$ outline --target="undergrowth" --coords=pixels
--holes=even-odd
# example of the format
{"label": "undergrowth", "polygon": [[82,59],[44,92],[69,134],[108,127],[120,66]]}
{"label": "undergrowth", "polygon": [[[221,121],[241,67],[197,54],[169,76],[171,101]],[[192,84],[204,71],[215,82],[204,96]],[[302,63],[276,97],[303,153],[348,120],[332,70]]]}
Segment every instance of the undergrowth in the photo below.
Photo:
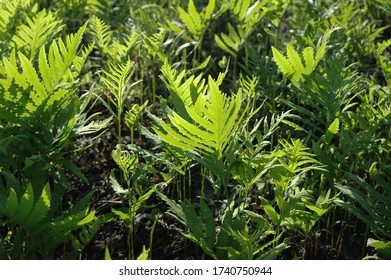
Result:
{"label": "undergrowth", "polygon": [[[336,1],[240,0],[139,0],[72,0],[68,1],[4,0],[0,2],[0,244],[0,259],[370,259],[391,259],[391,87],[390,40],[391,4],[385,0]],[[117,242],[109,242],[103,237],[112,236]]]}

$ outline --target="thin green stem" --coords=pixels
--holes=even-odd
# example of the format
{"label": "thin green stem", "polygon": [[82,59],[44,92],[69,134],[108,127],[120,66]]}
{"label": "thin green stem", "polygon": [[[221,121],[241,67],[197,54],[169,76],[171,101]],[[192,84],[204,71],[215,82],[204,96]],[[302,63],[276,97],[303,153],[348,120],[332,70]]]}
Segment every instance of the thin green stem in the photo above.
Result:
{"label": "thin green stem", "polygon": [[157,223],[158,223],[158,216],[156,215],[154,215],[154,221],[151,229],[149,241],[149,253],[148,255],[149,259],[152,259],[152,254],[153,242],[153,238]]}

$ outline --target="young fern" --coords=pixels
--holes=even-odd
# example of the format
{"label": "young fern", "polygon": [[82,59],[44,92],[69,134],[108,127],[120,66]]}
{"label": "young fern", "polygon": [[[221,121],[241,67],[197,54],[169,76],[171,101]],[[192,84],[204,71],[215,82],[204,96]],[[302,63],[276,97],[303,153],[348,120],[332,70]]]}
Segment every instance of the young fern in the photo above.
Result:
{"label": "young fern", "polygon": [[228,34],[222,33],[219,35],[215,34],[215,40],[218,46],[223,50],[231,55],[236,58],[241,47],[245,44],[247,40],[254,30],[257,23],[261,21],[267,11],[272,12],[270,11],[275,9],[273,7],[269,8],[265,7],[268,1],[256,1],[253,5],[251,0],[239,0],[235,1],[224,1],[224,3],[229,10],[233,13],[238,22],[235,29],[229,22],[227,27],[228,29]]}
{"label": "young fern", "polygon": [[133,73],[134,68],[134,64],[129,59],[126,64],[114,64],[116,65],[109,64],[109,71],[103,69],[100,78],[105,87],[110,91],[104,94],[106,95],[108,102],[101,98],[100,99],[108,110],[110,111],[111,115],[115,117],[117,122],[117,130],[118,144],[122,144],[122,117],[126,100],[130,94],[132,87],[136,85],[137,83],[130,84],[129,81]]}
{"label": "young fern", "polygon": [[391,48],[391,39],[389,39],[377,44],[375,48],[374,46],[375,52],[375,56],[378,61],[380,65],[387,84],[389,87],[391,84],[391,63],[389,57],[387,58],[386,50]]}
{"label": "young fern", "polygon": [[125,35],[124,38],[118,39],[116,34],[114,35],[110,25],[105,22],[101,19],[96,16],[92,16],[89,26],[88,31],[93,40],[98,51],[100,55],[104,60],[100,65],[104,65],[105,60],[108,60],[111,64],[120,63],[125,60],[129,58],[133,50],[137,47],[140,42],[140,37],[138,33],[132,31],[129,35]]}
{"label": "young fern", "polygon": [[[29,0],[17,0],[13,1],[9,0],[4,0],[0,2],[0,19],[1,17],[0,26],[0,42],[2,42],[0,45],[0,55],[7,47],[8,42],[11,38],[14,33],[12,31],[16,24],[18,19],[17,14],[20,9],[25,8],[29,6],[31,1]],[[37,5],[32,8],[33,12],[37,9]]]}
{"label": "young fern", "polygon": [[111,45],[113,38],[113,33],[111,30],[110,26],[108,25],[102,20],[95,16],[93,16],[90,21],[90,25],[89,32],[94,40],[96,45],[98,48],[102,56],[108,55],[110,52],[109,46]]}
{"label": "young fern", "polygon": [[327,42],[330,35],[333,30],[329,30],[323,37],[321,42],[315,54],[314,48],[310,47],[305,47],[300,55],[291,43],[288,43],[287,48],[287,56],[285,56],[279,52],[276,48],[272,46],[272,50],[274,59],[279,68],[283,75],[288,77],[296,86],[301,79],[302,79],[303,75],[310,75],[325,54]]}
{"label": "young fern", "polygon": [[210,76],[208,79],[208,91],[201,93],[192,105],[184,106],[187,116],[185,117],[172,110],[167,116],[170,122],[168,123],[159,118],[156,119],[158,123],[152,128],[162,140],[168,144],[181,149],[185,154],[188,153],[198,161],[214,173],[219,179],[221,184],[225,184],[224,173],[224,152],[232,140],[239,127],[237,120],[242,101],[242,90],[238,91],[235,97],[230,98],[220,91],[216,82]]}
{"label": "young fern", "polygon": [[[297,89],[301,102],[297,104],[290,101],[282,101],[298,111],[303,116],[307,116],[307,118],[302,118],[302,122],[313,129],[311,130],[324,134],[336,120],[338,118],[342,118],[358,104],[355,101],[355,97],[361,94],[364,89],[362,80],[355,71],[351,71],[349,67],[344,67],[347,56],[335,56],[328,60],[325,70],[325,74],[321,74],[315,71],[309,76],[303,77],[301,82]],[[312,110],[307,109],[312,107]]]}
{"label": "young fern", "polygon": [[[178,7],[178,12],[180,17],[182,21],[186,26],[187,29],[195,41],[200,41],[202,38],[202,36],[206,29],[208,25],[207,25],[211,18],[215,7],[215,0],[209,1],[208,5],[203,9],[201,13],[198,12],[194,4],[193,0],[189,0],[188,5],[188,9],[187,13],[182,7]],[[169,24],[173,29],[178,31],[178,33],[183,32],[180,28],[176,26],[172,23]]]}
{"label": "young fern", "polygon": [[23,52],[31,61],[35,56],[35,55],[41,46],[50,42],[57,33],[61,31],[64,26],[50,11],[43,10],[31,18],[26,18],[27,24],[23,24],[17,27],[17,31],[12,40],[16,45],[16,50],[23,50]]}
{"label": "young fern", "polygon": [[188,118],[188,114],[186,110],[186,106],[193,106],[197,99],[200,94],[205,94],[207,87],[203,78],[202,80],[202,75],[186,77],[186,68],[181,73],[177,74],[177,71],[171,67],[167,59],[161,68],[162,74],[160,77],[166,87],[170,93],[168,100],[175,108],[179,114],[183,117]]}
{"label": "young fern", "polygon": [[[41,257],[48,258],[52,258],[53,251],[61,244],[66,245],[71,242],[70,236],[77,236],[76,230],[94,221],[95,211],[90,211],[87,205],[91,198],[93,193],[88,194],[60,216],[54,216],[56,211],[55,207],[58,196],[63,190],[59,190],[60,186],[56,187],[52,192],[48,182],[42,189],[42,193],[37,193],[30,182],[23,193],[17,194],[18,187],[11,187],[8,192],[0,183],[0,217],[4,217],[7,222],[11,227],[13,233],[21,240],[25,237],[23,244],[19,244],[15,239],[14,246],[7,250],[11,258],[19,259],[20,258],[33,259]],[[21,246],[23,252],[19,252],[18,246]]]}
{"label": "young fern", "polygon": [[186,228],[181,233],[188,239],[201,247],[205,254],[214,259],[219,260],[228,259],[232,260],[271,259],[276,258],[278,254],[288,247],[285,241],[276,246],[282,234],[276,235],[268,221],[260,215],[248,210],[244,209],[245,205],[241,205],[235,206],[233,201],[229,201],[220,221],[216,222],[216,218],[204,199],[201,199],[199,205],[199,211],[197,211],[195,204],[189,201],[181,201],[177,203],[158,191],[156,191],[159,196],[169,207],[168,213],[182,224]]}
{"label": "young fern", "polygon": [[[9,58],[4,57],[0,66],[0,72],[2,76],[0,80],[0,118],[6,121],[20,125],[24,127],[34,127],[42,124],[42,117],[46,118],[49,123],[55,122],[57,116],[61,111],[71,103],[74,98],[74,91],[71,84],[74,83],[74,72],[71,67],[77,59],[77,65],[81,66],[88,53],[84,53],[85,56],[81,59],[77,57],[80,42],[86,26],[85,24],[77,33],[69,35],[65,38],[65,42],[59,39],[52,43],[47,54],[44,46],[40,46],[38,60],[38,67],[22,53],[18,51],[17,56],[14,51]],[[18,68],[18,60],[20,64]]]}
{"label": "young fern", "polygon": [[310,153],[308,148],[305,147],[300,140],[293,140],[289,142],[285,140],[280,142],[281,148],[271,153],[270,158],[274,159],[272,165],[266,165],[268,172],[274,183],[275,206],[264,197],[260,197],[264,210],[271,220],[279,226],[294,230],[300,230],[306,237],[320,217],[330,210],[333,197],[330,199],[330,190],[326,193],[321,193],[316,201],[312,191],[306,188],[299,187],[300,183],[304,181],[304,177],[307,173],[317,171],[325,171],[324,167],[315,159],[315,155]]}
{"label": "young fern", "polygon": [[219,35],[215,34],[215,41],[220,48],[231,55],[236,58],[241,47],[242,47],[246,40],[246,36],[244,31],[241,26],[238,26],[236,31],[233,26],[229,23],[228,24],[228,34],[222,33]]}

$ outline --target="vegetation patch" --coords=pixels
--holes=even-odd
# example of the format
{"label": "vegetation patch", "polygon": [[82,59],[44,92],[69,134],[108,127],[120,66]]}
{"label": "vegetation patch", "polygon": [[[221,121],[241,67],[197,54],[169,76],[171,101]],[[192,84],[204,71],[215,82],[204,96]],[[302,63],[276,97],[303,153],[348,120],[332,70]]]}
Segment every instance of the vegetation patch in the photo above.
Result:
{"label": "vegetation patch", "polygon": [[253,0],[80,0],[56,1],[34,0],[1,0],[0,5],[0,214],[0,259],[212,259],[391,259],[391,253],[391,28],[391,4],[386,0],[335,1]]}

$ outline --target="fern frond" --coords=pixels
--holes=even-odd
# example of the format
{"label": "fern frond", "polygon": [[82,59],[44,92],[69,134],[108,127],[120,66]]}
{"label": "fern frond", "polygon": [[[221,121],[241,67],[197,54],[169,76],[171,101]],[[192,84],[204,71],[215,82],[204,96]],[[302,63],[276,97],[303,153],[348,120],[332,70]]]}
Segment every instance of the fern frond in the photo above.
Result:
{"label": "fern frond", "polygon": [[154,130],[163,140],[169,144],[197,154],[206,154],[215,153],[218,159],[221,159],[224,150],[230,141],[230,137],[236,132],[237,126],[235,122],[239,112],[242,98],[242,91],[238,90],[237,96],[231,99],[225,96],[219,89],[215,81],[209,76],[208,83],[209,92],[200,95],[193,106],[186,106],[187,112],[191,120],[187,120],[175,112],[168,115],[171,124],[167,124],[159,118],[159,123],[160,127],[154,126]]}
{"label": "fern frond", "polygon": [[230,6],[230,8],[238,18],[240,21],[244,16],[251,3],[251,0],[239,0],[237,1],[231,1]]}
{"label": "fern frond", "polygon": [[108,222],[112,220],[112,215],[109,215],[105,214],[94,218],[91,222],[81,227],[80,231],[77,233],[72,233],[71,232],[70,237],[73,247],[76,251],[76,253],[78,253],[82,252],[85,247],[90,243],[97,233],[103,224]]}
{"label": "fern frond", "polygon": [[[302,80],[303,75],[310,75],[316,66],[317,66],[324,55],[326,50],[328,40],[332,32],[336,30],[336,28],[326,31],[324,36],[319,40],[317,50],[314,57],[314,49],[311,47],[305,47],[300,55],[291,43],[288,43],[287,48],[287,56],[285,56],[279,52],[276,48],[272,46],[272,51],[274,59],[281,72],[286,76],[291,79],[293,83],[297,85],[300,80]],[[304,60],[305,66],[303,63]]]}
{"label": "fern frond", "polygon": [[273,46],[272,45],[272,50],[274,59],[281,72],[285,75],[288,76],[292,75],[294,72],[293,68],[289,60],[283,55]]}
{"label": "fern frond", "polygon": [[26,19],[27,23],[17,27],[17,31],[15,35],[12,40],[16,43],[17,49],[26,49],[26,54],[30,60],[35,56],[37,50],[44,44],[50,42],[57,33],[60,32],[64,25],[62,25],[60,20],[57,20],[55,16],[49,11],[43,10],[35,15],[33,19],[29,18]]}
{"label": "fern frond", "polygon": [[137,155],[131,155],[129,151],[121,149],[122,148],[118,145],[116,149],[112,152],[112,156],[117,165],[118,165],[125,174],[129,174],[132,170],[134,170],[138,163],[138,159]]}
{"label": "fern frond", "polygon": [[351,199],[355,204],[345,201],[339,201],[339,204],[354,215],[363,221],[377,234],[387,238],[391,238],[391,215],[389,210],[389,206],[391,201],[391,192],[386,188],[389,186],[390,182],[386,175],[375,175],[375,185],[369,184],[363,179],[356,175],[352,174],[347,174],[347,175],[351,182],[349,185],[336,184],[335,187],[339,189],[343,194]]}
{"label": "fern frond", "polygon": [[245,41],[245,36],[244,32],[239,25],[237,30],[237,32],[229,22],[228,25],[228,35],[224,33],[222,33],[219,35],[215,34],[215,40],[218,46],[223,50],[229,53],[233,56],[236,57],[239,50],[244,43]]}
{"label": "fern frond", "polygon": [[43,115],[44,113],[51,125],[62,108],[66,107],[73,98],[74,94],[74,89],[70,86],[74,81],[74,76],[71,67],[74,63],[77,55],[78,49],[85,27],[83,25],[76,34],[67,35],[64,42],[60,39],[53,41],[47,54],[44,46],[40,47],[38,59],[38,67],[20,51],[17,56],[12,52],[10,59],[3,57],[2,63],[4,67],[0,67],[1,74],[3,78],[0,81],[0,117],[13,123],[28,126],[41,125]]}
{"label": "fern frond", "polygon": [[1,10],[0,8],[0,19],[1,17],[0,26],[0,39],[3,40],[9,36],[7,35],[12,33],[9,31],[13,20],[15,20],[15,16],[21,3],[21,0],[12,1],[8,0],[5,0],[0,3]]}
{"label": "fern frond", "polygon": [[391,44],[391,39],[389,39],[382,42],[378,43],[376,47],[374,47],[375,51],[375,56],[379,63],[382,69],[383,73],[388,85],[390,86],[391,84],[391,63],[389,57],[387,56],[385,51],[390,48]]}
{"label": "fern frond", "polygon": [[[294,49],[293,45],[289,43],[287,46],[287,57],[281,54],[276,48],[272,47],[273,57],[281,71],[284,75],[291,78],[292,82],[296,83],[301,80],[303,75],[309,75],[315,67],[316,65],[313,55],[314,51],[312,47],[308,47],[304,49],[302,55],[300,56],[298,52]],[[306,65],[304,67],[301,57],[302,56]]]}
{"label": "fern frond", "polygon": [[73,80],[71,68],[76,58],[81,40],[86,26],[86,24],[80,28],[77,33],[68,35],[65,39],[65,42],[60,39],[52,43],[47,54],[44,47],[41,47],[39,55],[39,69],[46,91],[50,97],[48,103],[50,105],[57,100],[58,100],[54,94],[49,94],[56,90],[61,83],[73,82]]}
{"label": "fern frond", "polygon": [[[308,74],[306,73],[305,73],[305,69],[302,63],[300,56],[295,50],[292,44],[288,44],[287,47],[287,56],[295,72],[296,73],[300,73],[298,74],[299,76],[302,74]],[[311,68],[314,66],[312,65],[306,65],[306,67]]]}
{"label": "fern frond", "polygon": [[193,242],[201,246],[205,253],[209,255],[214,258],[217,258],[214,250],[216,239],[216,227],[213,214],[211,210],[203,200],[200,201],[200,212],[198,215],[195,209],[194,204],[188,201],[177,203],[171,200],[163,194],[157,191],[156,191],[159,196],[162,200],[166,202],[169,207],[168,214],[172,216],[187,228],[183,234]]}
{"label": "fern frond", "polygon": [[112,105],[114,105],[117,109],[117,114],[113,115],[118,118],[122,115],[123,106],[127,97],[130,93],[130,89],[133,85],[129,83],[130,78],[133,73],[134,65],[129,59],[126,64],[109,64],[109,71],[103,70],[102,69],[102,73],[99,75],[101,80],[110,92],[110,93],[106,95]]}
{"label": "fern frond", "polygon": [[188,115],[185,106],[193,106],[200,95],[205,93],[207,89],[207,85],[205,83],[205,79],[203,79],[201,74],[197,76],[193,75],[187,78],[186,77],[186,70],[184,70],[178,74],[176,70],[171,68],[171,66],[166,59],[161,69],[162,73],[161,78],[166,87],[170,91],[170,95],[168,100],[173,104],[178,113],[184,118],[188,118]]}
{"label": "fern frond", "polygon": [[113,33],[110,26],[96,16],[92,16],[91,21],[90,19],[89,33],[92,37],[100,51],[103,55],[107,55],[110,51],[109,50],[109,46],[110,46],[113,39]]}
{"label": "fern frond", "polygon": [[159,28],[158,32],[157,32],[151,36],[149,36],[145,33],[142,35],[143,39],[144,47],[146,48],[148,52],[151,57],[155,57],[157,55],[164,63],[165,57],[161,49],[166,35],[166,30],[163,28]]}
{"label": "fern frond", "polygon": [[86,0],[87,4],[87,9],[91,14],[96,15],[100,18],[103,19],[109,19],[110,17],[112,6],[111,1],[109,0]]}
{"label": "fern frond", "polygon": [[74,71],[72,71],[73,78],[76,80],[78,76],[79,76],[87,59],[92,51],[94,47],[94,43],[92,43],[87,46],[86,46],[81,50],[80,55],[76,56],[73,61]]}
{"label": "fern frond", "polygon": [[140,106],[137,104],[133,104],[129,111],[127,111],[125,117],[125,121],[129,128],[132,128],[135,124],[136,123],[139,116],[139,114],[141,110]]}
{"label": "fern frond", "polygon": [[188,5],[188,10],[187,12],[179,6],[177,10],[182,21],[186,26],[192,37],[197,41],[201,39],[202,34],[206,28],[209,21],[213,13],[215,6],[215,0],[210,0],[207,6],[199,13],[196,8],[193,0],[189,0]]}
{"label": "fern frond", "polygon": [[38,198],[34,195],[34,191],[30,182],[27,186],[26,190],[19,200],[14,188],[10,188],[8,198],[5,198],[8,196],[4,193],[5,189],[0,189],[0,197],[3,197],[4,201],[4,207],[0,207],[0,215],[5,215],[9,220],[12,225],[19,225],[29,231],[33,232],[39,224],[46,216],[50,208],[51,204],[51,197],[49,184],[46,184]]}

